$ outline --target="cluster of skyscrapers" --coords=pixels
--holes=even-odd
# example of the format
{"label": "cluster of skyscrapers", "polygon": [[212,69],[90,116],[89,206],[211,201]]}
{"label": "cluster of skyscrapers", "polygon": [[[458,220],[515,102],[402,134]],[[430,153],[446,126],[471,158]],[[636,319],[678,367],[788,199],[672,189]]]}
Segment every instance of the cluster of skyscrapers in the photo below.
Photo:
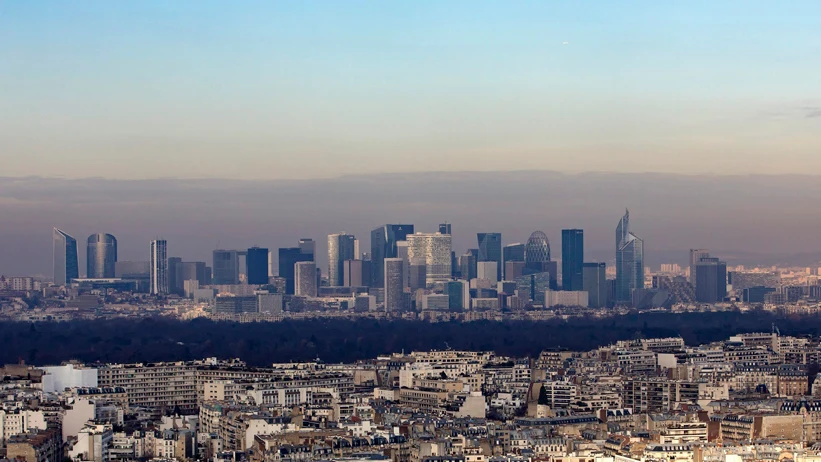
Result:
{"label": "cluster of skyscrapers", "polygon": [[[263,247],[252,247],[246,250],[219,249],[213,251],[211,267],[204,262],[185,262],[177,257],[169,257],[166,240],[151,240],[148,262],[120,262],[117,257],[117,239],[109,234],[94,234],[87,239],[87,279],[145,279],[145,289],[153,294],[183,294],[204,285],[223,286],[240,285],[273,286],[273,290],[285,295],[315,297],[328,293],[340,293],[335,288],[353,288],[376,292],[385,310],[404,310],[409,308],[411,295],[420,290],[447,295],[447,309],[468,309],[467,299],[492,299],[515,294],[523,302],[547,303],[545,292],[586,292],[585,304],[593,307],[631,303],[633,291],[644,288],[643,241],[630,232],[628,211],[616,227],[615,281],[606,279],[606,262],[585,262],[583,229],[564,229],[561,235],[562,252],[561,269],[552,258],[549,240],[542,231],[534,231],[525,243],[503,244],[501,232],[477,232],[476,246],[458,257],[453,250],[451,223],[440,224],[436,233],[417,232],[412,224],[386,224],[371,231],[369,252],[363,252],[355,236],[346,233],[330,234],[327,241],[328,263],[325,279],[316,262],[316,243],[311,239],[301,239],[297,246],[278,249],[276,254]],[[65,286],[79,277],[76,240],[63,231],[54,228],[54,283]],[[721,263],[705,254],[690,262],[699,268],[692,273],[705,280],[721,268]],[[277,275],[274,270],[275,254],[277,258]],[[714,289],[716,296],[721,297],[720,289]],[[439,299],[432,297],[430,303],[438,303]]]}

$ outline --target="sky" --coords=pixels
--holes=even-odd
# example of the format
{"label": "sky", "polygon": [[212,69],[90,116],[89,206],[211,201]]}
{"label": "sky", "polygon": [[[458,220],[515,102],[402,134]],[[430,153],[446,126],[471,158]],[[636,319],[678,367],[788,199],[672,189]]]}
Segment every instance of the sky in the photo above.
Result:
{"label": "sky", "polygon": [[499,1],[467,0],[363,1],[247,1],[87,0],[83,2],[3,0],[0,11],[0,175],[70,178],[152,179],[165,177],[250,179],[259,180],[325,178],[356,173],[549,169],[562,172],[664,172],[690,174],[806,173],[821,170],[821,3],[816,0],[766,1]]}

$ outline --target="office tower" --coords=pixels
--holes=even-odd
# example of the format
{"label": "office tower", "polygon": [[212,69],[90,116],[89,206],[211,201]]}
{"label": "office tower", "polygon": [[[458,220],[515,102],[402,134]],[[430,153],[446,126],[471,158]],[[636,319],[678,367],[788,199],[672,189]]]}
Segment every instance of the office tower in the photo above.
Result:
{"label": "office tower", "polygon": [[439,233],[442,234],[447,234],[452,235],[452,226],[451,224],[446,222],[447,223],[443,223],[439,224]]}
{"label": "office tower", "polygon": [[482,262],[478,262],[477,267],[477,278],[487,280],[494,284],[498,282],[497,275],[497,263],[492,261],[486,261]]}
{"label": "office tower", "polygon": [[607,293],[606,266],[606,262],[587,262],[583,264],[583,291],[588,292],[588,306],[592,308],[601,308],[606,306],[607,302]]}
{"label": "office tower", "polygon": [[500,280],[502,276],[502,268],[503,264],[502,257],[502,238],[501,233],[478,233],[477,236],[479,254],[477,260],[478,262],[487,261],[493,261],[497,262],[497,280]]}
{"label": "office tower", "polygon": [[280,293],[259,293],[257,296],[258,313],[278,314],[282,313],[283,299],[283,295]]}
{"label": "office tower", "polygon": [[261,285],[268,284],[269,280],[268,267],[268,256],[269,252],[267,248],[254,247],[247,249],[246,260],[246,267],[247,283],[253,285]]}
{"label": "office tower", "polygon": [[405,262],[400,258],[384,258],[384,273],[383,277],[384,285],[384,305],[385,311],[405,311],[405,299],[404,290],[406,278],[404,272]]}
{"label": "office tower", "polygon": [[301,261],[295,263],[294,267],[295,283],[295,295],[306,297],[316,297],[318,292],[316,264],[311,261]]}
{"label": "office tower", "polygon": [[149,260],[150,280],[150,293],[153,295],[163,295],[168,293],[168,271],[167,248],[167,240],[152,240],[150,243],[150,256]]}
{"label": "office tower", "polygon": [[285,293],[291,295],[295,294],[295,264],[298,262],[305,262],[314,261],[314,252],[307,252],[313,249],[312,245],[307,245],[303,246],[303,242],[301,239],[299,247],[285,248],[278,248],[278,276],[285,280]]}
{"label": "office tower", "polygon": [[361,260],[346,260],[343,264],[343,285],[347,287],[367,287],[371,278],[370,269],[370,262]]}
{"label": "office tower", "polygon": [[[199,287],[203,287],[211,282],[206,279],[206,266],[205,262],[181,262],[176,269],[176,282],[184,287],[185,282],[194,280],[198,282]],[[169,264],[169,272],[171,270]]]}
{"label": "office tower", "polygon": [[180,274],[182,263],[182,259],[179,257],[167,257],[167,293],[180,295],[184,294],[184,281],[176,277]]}
{"label": "office tower", "polygon": [[531,301],[536,304],[543,304],[545,299],[545,292],[551,289],[551,277],[549,273],[544,272],[525,275],[515,280],[517,288],[518,295],[522,300]]}
{"label": "office tower", "polygon": [[579,291],[583,290],[583,279],[584,247],[583,243],[584,237],[583,230],[579,229],[564,229],[562,233],[562,286],[564,291]]}
{"label": "office tower", "polygon": [[117,240],[113,235],[109,234],[100,233],[89,236],[87,242],[87,270],[86,277],[94,279],[109,279],[115,277],[115,264],[117,260]]}
{"label": "office tower", "polygon": [[397,242],[406,240],[407,235],[414,233],[414,225],[410,224],[387,224],[375,229],[371,233],[371,247],[370,258],[372,262],[372,276],[371,287],[383,287],[383,281],[384,273],[383,260],[386,258],[397,258]]}
{"label": "office tower", "polygon": [[239,252],[235,250],[229,250],[219,249],[213,251],[212,276],[212,284],[217,285],[232,285],[239,284],[240,280],[239,273]]}
{"label": "office tower", "polygon": [[342,286],[344,282],[344,261],[354,259],[355,247],[355,237],[352,235],[342,233],[338,234],[332,234],[328,236],[328,255],[329,265],[328,278],[330,286]]}
{"label": "office tower", "polygon": [[629,211],[626,210],[625,214],[618,223],[616,230],[616,287],[615,302],[620,303],[632,303],[632,290],[644,288],[643,241],[629,231]]}
{"label": "office tower", "polygon": [[690,271],[689,278],[690,283],[695,287],[696,283],[696,266],[702,258],[709,258],[709,250],[705,249],[690,249],[690,253],[689,268]]}
{"label": "office tower", "polygon": [[525,257],[526,269],[532,272],[543,272],[543,263],[551,261],[551,252],[549,242],[546,235],[541,231],[535,231],[530,236],[527,241],[525,248]]}
{"label": "office tower", "polygon": [[509,261],[505,263],[504,277],[506,281],[513,281],[525,274],[525,267],[526,263],[523,261]]}
{"label": "office tower", "polygon": [[703,257],[695,265],[697,278],[695,287],[696,301],[703,303],[714,303],[723,301],[727,294],[727,275],[726,262],[721,261],[717,258]]}
{"label": "office tower", "polygon": [[309,238],[301,238],[298,245],[301,253],[311,255],[311,261],[313,261],[316,253],[316,242]]}
{"label": "office tower", "polygon": [[72,279],[79,278],[79,269],[77,247],[76,239],[61,230],[53,228],[53,276],[55,285],[64,286],[69,284]]}
{"label": "office tower", "polygon": [[476,256],[472,253],[468,252],[460,257],[460,274],[462,279],[469,280],[476,278],[477,274],[477,265]]}
{"label": "office tower", "polygon": [[451,236],[446,234],[434,233],[416,233],[407,236],[408,248],[408,258],[412,274],[415,267],[425,267],[425,280],[427,284],[437,281],[446,281],[451,279]]}
{"label": "office tower", "polygon": [[502,274],[505,280],[514,280],[505,273],[508,262],[525,262],[525,245],[521,243],[515,243],[513,244],[509,244],[503,247],[503,269]]}
{"label": "office tower", "polygon": [[458,281],[448,281],[445,287],[445,291],[448,296],[449,308],[450,311],[462,311],[470,309],[470,291],[469,282],[462,280]]}

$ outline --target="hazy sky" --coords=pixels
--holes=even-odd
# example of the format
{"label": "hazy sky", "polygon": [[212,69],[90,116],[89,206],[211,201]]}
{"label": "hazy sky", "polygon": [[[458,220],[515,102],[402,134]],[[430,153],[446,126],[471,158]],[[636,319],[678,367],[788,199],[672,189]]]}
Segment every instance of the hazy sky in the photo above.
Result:
{"label": "hazy sky", "polygon": [[568,172],[589,171],[708,173],[801,173],[821,170],[821,4],[818,0],[762,1],[543,1],[422,0],[406,1],[166,1],[38,1],[8,0],[0,2],[0,171],[5,176],[41,175],[74,178],[97,176],[113,178],[210,177],[266,179],[325,177],[348,173],[393,171],[549,169]]}

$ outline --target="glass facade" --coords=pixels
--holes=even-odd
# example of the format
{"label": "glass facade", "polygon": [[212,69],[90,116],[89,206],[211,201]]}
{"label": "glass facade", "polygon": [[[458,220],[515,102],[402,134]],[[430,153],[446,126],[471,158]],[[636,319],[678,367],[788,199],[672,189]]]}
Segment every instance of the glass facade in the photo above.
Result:
{"label": "glass facade", "polygon": [[477,236],[479,255],[477,261],[493,261],[497,263],[497,281],[502,279],[503,258],[502,251],[502,237],[501,233],[478,233]]}
{"label": "glass facade", "polygon": [[371,280],[370,283],[372,287],[384,287],[384,259],[389,258],[397,258],[397,242],[406,240],[407,235],[414,233],[414,225],[410,224],[387,224],[371,231],[371,253],[370,257],[372,262]]}
{"label": "glass facade", "polygon": [[408,257],[410,268],[423,266],[425,269],[425,279],[426,283],[430,283],[438,281],[446,281],[451,279],[452,270],[451,265],[451,236],[446,234],[434,233],[417,233],[407,236],[408,248]]}
{"label": "glass facade", "polygon": [[328,252],[329,266],[328,279],[331,286],[344,286],[344,261],[355,259],[355,254],[356,240],[354,236],[342,233],[343,234],[333,234],[328,236]]}
{"label": "glass facade", "polygon": [[162,295],[168,293],[168,284],[169,280],[168,275],[167,244],[166,240],[153,240],[150,244],[150,257],[149,261],[150,279],[150,293],[154,295]]}
{"label": "glass facade", "polygon": [[87,270],[86,277],[94,279],[109,279],[115,277],[115,264],[117,261],[117,240],[113,235],[109,234],[100,233],[89,236],[87,240]]}
{"label": "glass facade", "polygon": [[247,250],[246,259],[246,266],[247,284],[260,285],[268,284],[268,258],[269,250],[266,248],[252,247]]}
{"label": "glass facade", "polygon": [[53,228],[53,276],[55,284],[63,286],[69,284],[72,279],[79,278],[79,269],[77,247],[76,239],[61,230]]}
{"label": "glass facade", "polygon": [[584,238],[583,230],[579,229],[567,229],[562,231],[562,282],[563,290],[568,291],[579,291],[583,290]]}
{"label": "glass facade", "polygon": [[625,212],[616,229],[616,276],[615,299],[617,303],[628,304],[632,302],[632,291],[644,287],[643,241],[629,231],[629,211]]}
{"label": "glass facade", "polygon": [[542,271],[543,263],[547,262],[551,260],[551,252],[549,242],[546,235],[541,231],[535,231],[529,237],[525,246],[525,256],[526,268],[532,271],[538,272]]}

